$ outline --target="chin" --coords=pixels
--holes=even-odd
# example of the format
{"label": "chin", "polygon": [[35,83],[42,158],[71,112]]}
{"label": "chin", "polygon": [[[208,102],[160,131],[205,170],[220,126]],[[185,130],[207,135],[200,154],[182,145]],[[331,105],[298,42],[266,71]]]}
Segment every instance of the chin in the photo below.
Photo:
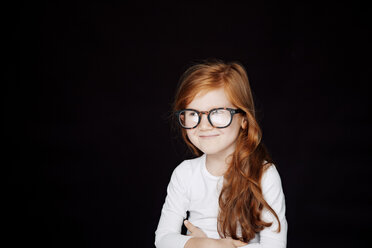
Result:
{"label": "chin", "polygon": [[210,155],[217,154],[217,153],[221,152],[221,149],[220,149],[216,147],[199,147],[199,151],[200,150],[204,153],[208,155]]}

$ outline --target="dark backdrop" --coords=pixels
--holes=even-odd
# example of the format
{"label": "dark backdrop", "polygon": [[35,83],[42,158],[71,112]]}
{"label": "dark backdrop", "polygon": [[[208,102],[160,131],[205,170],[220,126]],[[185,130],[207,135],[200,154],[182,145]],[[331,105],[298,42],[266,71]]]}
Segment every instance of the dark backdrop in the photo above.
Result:
{"label": "dark backdrop", "polygon": [[6,182],[4,197],[6,236],[16,248],[34,244],[38,247],[153,247],[154,236],[171,173],[182,160],[192,156],[172,130],[168,117],[180,74],[193,62],[208,58],[239,61],[246,67],[256,101],[259,122],[263,130],[263,139],[279,169],[286,198],[288,226],[288,247],[363,247],[371,230],[369,181],[371,161],[368,144],[371,137],[367,120],[370,108],[367,82],[370,77],[370,59],[366,60],[369,46],[367,8],[355,1],[335,4],[293,3],[286,2],[254,4],[188,2],[170,5],[156,2],[132,4],[108,2],[68,3],[64,1],[36,3],[28,1],[3,8],[3,12],[10,15],[2,22],[9,34],[2,38],[8,43],[2,49],[10,53],[5,73],[3,128],[5,145],[4,154]]}

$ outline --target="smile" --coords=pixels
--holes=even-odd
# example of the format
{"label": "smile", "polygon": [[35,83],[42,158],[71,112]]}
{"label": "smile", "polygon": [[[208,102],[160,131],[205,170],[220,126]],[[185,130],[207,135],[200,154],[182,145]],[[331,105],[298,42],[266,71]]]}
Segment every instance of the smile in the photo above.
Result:
{"label": "smile", "polygon": [[199,135],[200,138],[205,138],[205,139],[209,138],[213,138],[219,136],[218,134],[213,134],[215,135]]}

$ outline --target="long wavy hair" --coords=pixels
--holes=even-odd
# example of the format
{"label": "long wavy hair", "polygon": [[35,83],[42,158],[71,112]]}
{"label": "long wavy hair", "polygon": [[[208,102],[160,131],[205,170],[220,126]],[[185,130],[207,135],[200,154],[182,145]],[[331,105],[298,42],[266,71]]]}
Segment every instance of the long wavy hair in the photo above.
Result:
{"label": "long wavy hair", "polygon": [[[264,199],[261,187],[261,179],[264,172],[273,162],[265,146],[261,141],[262,133],[255,117],[255,109],[251,90],[247,74],[243,66],[237,62],[226,63],[220,60],[213,60],[195,64],[185,71],[181,77],[174,101],[173,108],[174,112],[185,108],[200,91],[207,91],[223,87],[228,98],[231,103],[245,112],[243,115],[247,122],[245,129],[241,128],[236,143],[236,148],[233,154],[228,168],[224,175],[224,183],[219,198],[218,230],[220,237],[224,238],[229,237],[247,242],[255,237],[255,234],[267,227],[271,227],[272,223],[267,223],[261,219],[261,213],[264,207],[268,209],[276,218],[279,223],[277,233],[281,228],[279,218],[275,212]],[[192,150],[195,155],[199,156],[203,153],[189,141],[185,130],[181,128],[182,136],[188,147]],[[239,228],[241,232],[239,235]]]}

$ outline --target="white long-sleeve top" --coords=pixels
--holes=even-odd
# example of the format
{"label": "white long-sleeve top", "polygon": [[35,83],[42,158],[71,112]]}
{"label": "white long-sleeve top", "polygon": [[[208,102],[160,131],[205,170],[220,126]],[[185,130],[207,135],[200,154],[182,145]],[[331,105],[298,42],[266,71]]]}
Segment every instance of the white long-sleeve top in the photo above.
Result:
{"label": "white long-sleeve top", "polygon": [[[197,158],[184,161],[175,168],[172,174],[167,190],[167,195],[161,213],[161,215],[155,235],[155,244],[157,248],[183,248],[186,242],[193,237],[180,234],[184,218],[186,218],[186,212],[189,211],[189,221],[200,229],[210,238],[220,239],[217,229],[217,219],[219,207],[218,200],[223,183],[223,176],[217,177],[209,173],[206,167],[206,156],[205,154]],[[262,212],[262,219],[267,222],[273,222],[272,226],[264,229],[255,236],[244,248],[281,248],[286,247],[287,233],[288,226],[285,215],[285,198],[282,188],[280,176],[275,165],[271,165],[264,173],[261,182],[262,191],[264,198],[278,216],[281,224],[281,229],[280,234],[276,232],[278,225],[277,219],[270,211],[264,208]]]}

